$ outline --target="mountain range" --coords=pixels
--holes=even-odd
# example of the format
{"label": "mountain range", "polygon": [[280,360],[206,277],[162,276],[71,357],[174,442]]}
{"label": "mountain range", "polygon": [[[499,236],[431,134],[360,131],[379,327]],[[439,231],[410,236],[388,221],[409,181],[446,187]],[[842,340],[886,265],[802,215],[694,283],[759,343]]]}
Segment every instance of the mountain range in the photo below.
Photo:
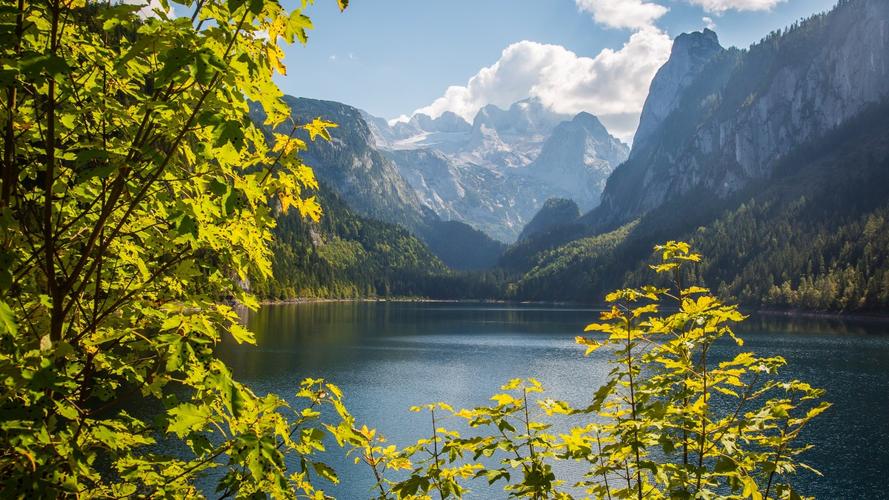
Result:
{"label": "mountain range", "polygon": [[882,0],[843,0],[833,9],[772,33],[747,49],[723,48],[711,29],[677,36],[670,57],[652,81],[631,150],[608,133],[596,117],[584,112],[572,117],[553,113],[533,98],[520,101],[507,108],[481,107],[471,124],[449,111],[436,117],[419,114],[394,124],[343,104],[291,98],[296,120],[321,116],[341,124],[330,143],[312,145],[305,157],[320,179],[362,216],[406,227],[452,268],[477,269],[496,267],[499,284],[495,298],[522,300],[594,301],[603,290],[650,278],[645,260],[654,244],[671,239],[692,240],[710,259],[697,271],[727,298],[766,307],[848,310],[889,308],[889,150],[889,3]]}
{"label": "mountain range", "polygon": [[471,124],[449,111],[436,118],[417,113],[409,121],[390,124],[382,119],[363,113],[374,134],[377,146],[387,154],[424,204],[442,218],[464,222],[501,241],[512,243],[547,199],[558,197],[572,199],[585,211],[597,206],[607,178],[615,167],[627,158],[630,149],[611,135],[595,116],[585,113],[569,116],[551,112],[537,99],[530,98],[515,103],[506,110],[490,105],[480,108]]}

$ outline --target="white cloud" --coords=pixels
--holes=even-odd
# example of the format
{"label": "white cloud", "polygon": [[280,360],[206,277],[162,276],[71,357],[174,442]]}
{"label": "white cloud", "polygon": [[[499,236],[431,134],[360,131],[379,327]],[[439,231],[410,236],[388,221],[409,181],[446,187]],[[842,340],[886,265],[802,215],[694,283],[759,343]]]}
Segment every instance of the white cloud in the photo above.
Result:
{"label": "white cloud", "polygon": [[578,8],[591,14],[596,22],[614,28],[625,28],[637,30],[653,26],[655,21],[667,13],[669,9],[661,5],[641,0],[575,0]]}
{"label": "white cloud", "polygon": [[410,117],[406,115],[403,114],[395,118],[388,120],[388,125],[391,126],[389,127],[394,126],[398,123],[406,123],[410,121]]}
{"label": "white cloud", "polygon": [[144,19],[152,17],[158,17],[157,11],[161,11],[166,13],[168,17],[174,18],[176,16],[171,4],[165,9],[160,0],[122,0],[122,3],[133,5],[142,5],[143,7],[139,10],[137,14]]}
{"label": "white cloud", "polygon": [[706,16],[702,18],[702,22],[703,22],[705,27],[711,30],[715,30],[716,29],[716,25],[714,21],[711,17],[706,17]]}
{"label": "white cloud", "polygon": [[613,134],[624,140],[630,140],[635,130],[652,79],[657,70],[669,58],[672,42],[666,34],[655,28],[646,28],[633,34],[620,50],[605,49],[593,58],[580,56],[561,46],[525,41],[512,44],[505,49],[496,63],[482,69],[463,86],[452,86],[430,105],[414,111],[436,117],[449,110],[471,122],[478,110],[489,103],[505,108],[516,101],[529,97],[538,97],[545,106],[559,113],[571,114],[586,111],[598,116]]}
{"label": "white cloud", "polygon": [[755,11],[768,10],[787,0],[687,0],[692,4],[702,7],[705,11],[720,14],[728,10],[745,11]]}

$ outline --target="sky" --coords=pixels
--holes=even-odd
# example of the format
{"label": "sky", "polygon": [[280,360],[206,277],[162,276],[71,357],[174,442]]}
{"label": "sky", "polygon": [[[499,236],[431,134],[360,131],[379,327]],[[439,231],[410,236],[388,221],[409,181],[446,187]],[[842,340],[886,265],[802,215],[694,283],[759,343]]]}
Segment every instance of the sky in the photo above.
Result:
{"label": "sky", "polygon": [[553,111],[569,114],[586,111],[598,116],[613,135],[630,142],[652,78],[669,56],[673,38],[682,33],[709,27],[718,33],[722,45],[745,48],[773,30],[787,26],[800,18],[831,8],[836,0],[352,0],[347,11],[340,13],[334,0],[318,0],[306,10],[315,24],[307,46],[294,45],[285,49],[288,74],[277,81],[286,94],[343,102],[388,119],[406,118],[418,111],[435,116],[450,110],[470,121],[478,109],[490,103],[503,107],[526,97],[536,97]]}

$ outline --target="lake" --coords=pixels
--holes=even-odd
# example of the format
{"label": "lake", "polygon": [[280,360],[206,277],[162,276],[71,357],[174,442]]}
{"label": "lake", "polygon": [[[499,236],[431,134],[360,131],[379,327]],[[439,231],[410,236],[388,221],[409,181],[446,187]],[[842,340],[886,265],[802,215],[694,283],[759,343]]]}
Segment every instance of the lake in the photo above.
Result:
{"label": "lake", "polygon": [[[393,443],[403,447],[426,435],[429,425],[428,415],[408,412],[409,406],[444,400],[456,407],[482,406],[511,377],[536,377],[545,386],[547,395],[579,405],[588,404],[593,391],[602,383],[608,370],[603,356],[583,357],[583,350],[572,339],[599,315],[591,309],[483,304],[349,302],[272,305],[247,315],[244,320],[257,335],[257,346],[241,346],[226,341],[219,352],[238,378],[259,393],[274,392],[292,397],[301,378],[322,376],[343,388],[348,406],[359,422],[375,427]],[[804,455],[808,463],[823,472],[824,478],[809,473],[798,478],[801,493],[827,499],[888,498],[886,487],[889,483],[889,322],[766,317],[753,317],[737,330],[746,342],[744,349],[763,355],[783,355],[788,361],[782,376],[801,379],[828,390],[826,399],[835,405],[808,427],[807,439],[818,447]],[[371,498],[373,482],[371,471],[338,457],[333,459],[343,484],[325,490],[341,499]],[[501,489],[487,489],[481,481],[467,498],[506,498]],[[722,356],[729,356],[735,348],[721,344]],[[567,475],[580,475],[581,471],[564,470]]]}

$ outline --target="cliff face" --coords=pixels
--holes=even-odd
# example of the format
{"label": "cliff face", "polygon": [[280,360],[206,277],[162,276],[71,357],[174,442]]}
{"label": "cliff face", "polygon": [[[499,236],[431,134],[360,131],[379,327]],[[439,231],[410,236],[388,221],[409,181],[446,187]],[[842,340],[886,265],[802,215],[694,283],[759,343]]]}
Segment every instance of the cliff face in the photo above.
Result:
{"label": "cliff face", "polygon": [[700,74],[704,66],[716,55],[723,51],[715,32],[705,28],[704,32],[684,33],[675,38],[670,58],[658,71],[652,81],[634,139],[634,152],[642,148],[665,120],[678,106],[682,94]]}
{"label": "cliff face", "polygon": [[714,49],[711,34],[698,34],[696,46],[709,40],[712,56],[701,65],[682,58],[668,62],[653,83],[630,159],[615,170],[602,195],[602,207],[588,218],[608,225],[626,221],[698,187],[721,198],[739,190],[753,180],[769,178],[777,161],[801,145],[809,143],[846,122],[868,106],[889,97],[889,3],[884,0],[851,0],[841,3],[834,11],[808,19],[783,33],[775,33],[747,51]]}

